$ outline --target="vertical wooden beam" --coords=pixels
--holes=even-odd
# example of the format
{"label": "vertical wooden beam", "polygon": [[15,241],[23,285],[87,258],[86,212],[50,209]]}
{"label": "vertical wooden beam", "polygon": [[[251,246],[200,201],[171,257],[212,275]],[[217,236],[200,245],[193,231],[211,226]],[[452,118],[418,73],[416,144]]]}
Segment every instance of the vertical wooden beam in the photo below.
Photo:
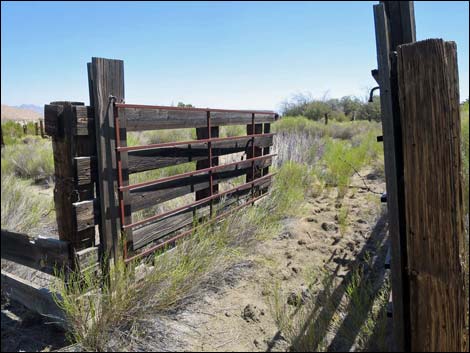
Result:
{"label": "vertical wooden beam", "polygon": [[37,122],[34,123],[35,129],[35,135],[38,136],[39,136],[39,123]]}
{"label": "vertical wooden beam", "polygon": [[[252,181],[258,178],[262,175],[262,170],[260,169],[257,170],[255,166],[254,174],[252,168],[248,168],[246,176],[246,182]],[[247,152],[247,159],[259,156],[261,156],[263,152],[263,148],[255,146],[253,150],[251,142]],[[247,125],[247,135],[251,135],[252,133],[257,134],[261,134],[263,130],[263,124],[254,124],[254,133],[253,130],[253,124],[249,124],[251,125]],[[258,195],[253,186],[251,198]]]}
{"label": "vertical wooden beam", "polygon": [[[208,127],[202,127],[200,128],[196,128],[196,133],[197,139],[208,139]],[[210,196],[211,194],[210,187],[196,192],[196,201]],[[201,160],[196,162],[196,169],[203,169],[209,167],[209,159],[204,159],[206,160]],[[219,126],[211,126],[211,137],[215,138],[219,136]],[[212,166],[218,165],[219,161],[219,157],[214,157],[212,160]],[[219,189],[217,185],[213,185],[212,193],[217,193]]]}
{"label": "vertical wooden beam", "polygon": [[4,143],[3,134],[2,126],[0,125],[1,142],[1,147],[4,147]]}
{"label": "vertical wooden beam", "polygon": [[107,258],[117,258],[119,251],[120,223],[118,209],[116,152],[115,135],[113,113],[113,101],[124,102],[124,64],[122,60],[115,60],[100,58],[92,58],[90,79],[92,98],[95,116],[97,156],[97,169],[101,219],[100,226],[100,238],[103,255]]}
{"label": "vertical wooden beam", "polygon": [[79,250],[94,244],[94,229],[78,231],[77,226],[73,203],[82,199],[93,198],[93,189],[83,189],[79,188],[75,176],[74,158],[85,143],[81,143],[73,133],[76,122],[75,104],[80,105],[84,103],[58,102],[53,102],[45,107],[45,119],[48,120],[48,125],[55,127],[51,131],[53,153],[54,157],[55,179],[54,198],[59,237],[59,239],[70,242],[72,250]]}
{"label": "vertical wooden beam", "polygon": [[44,123],[42,119],[39,121],[40,125],[40,133],[42,138],[45,138],[44,127]]}
{"label": "vertical wooden beam", "polygon": [[389,233],[391,238],[392,256],[391,267],[392,271],[393,321],[394,345],[393,350],[402,351],[410,349],[409,288],[406,270],[407,260],[403,174],[403,159],[401,130],[396,71],[396,59],[393,52],[396,51],[398,45],[415,41],[415,27],[413,3],[409,1],[388,1],[374,6],[374,11],[378,68],[378,76],[380,92],[385,163],[385,169],[387,196],[387,205],[389,221]]}
{"label": "vertical wooden beam", "polygon": [[411,351],[468,351],[468,327],[466,321],[468,306],[465,288],[466,284],[464,267],[465,251],[464,209],[461,160],[459,94],[456,46],[454,42],[445,42],[440,39],[432,39],[398,47],[398,80],[403,141],[406,218],[406,230],[408,253],[408,268],[410,287]]}

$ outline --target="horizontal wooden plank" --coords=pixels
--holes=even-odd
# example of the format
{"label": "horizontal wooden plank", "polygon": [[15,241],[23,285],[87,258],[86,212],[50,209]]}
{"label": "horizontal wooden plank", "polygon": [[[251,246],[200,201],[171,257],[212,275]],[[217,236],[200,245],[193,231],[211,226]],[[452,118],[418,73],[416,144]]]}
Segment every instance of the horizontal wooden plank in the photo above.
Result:
{"label": "horizontal wooden plank", "polygon": [[98,247],[91,247],[76,252],[75,256],[78,267],[78,269],[82,272],[88,270],[88,269],[96,267],[97,264],[99,264],[99,256]]}
{"label": "horizontal wooden plank", "polygon": [[99,202],[95,199],[93,200],[89,200],[77,202],[73,203],[74,216],[76,219],[77,231],[81,231],[93,227],[98,224],[100,211],[99,210]]}
{"label": "horizontal wooden plank", "polygon": [[[130,195],[131,212],[135,212],[152,206],[158,203],[164,202],[187,194],[196,191],[202,190],[209,187],[209,173],[201,173],[201,175],[192,176],[159,184],[131,190]],[[226,181],[233,178],[246,174],[247,169],[251,168],[251,161],[246,161],[237,166],[233,165],[222,168],[213,172],[213,181],[215,186],[222,181]],[[255,161],[255,168],[262,169],[270,166],[272,162],[272,158],[266,158],[268,159]]]}
{"label": "horizontal wooden plank", "polygon": [[97,162],[95,156],[87,156],[83,157],[74,157],[75,173],[75,177],[76,183],[80,186],[90,184],[96,182],[96,176],[97,178],[96,171]]}
{"label": "horizontal wooden plank", "polygon": [[61,240],[50,238],[32,238],[25,234],[17,233],[8,231],[1,229],[1,257],[8,260],[45,272],[50,274],[54,274],[54,269],[65,268],[70,267],[69,247],[69,243]]}
{"label": "horizontal wooden plank", "polygon": [[29,309],[51,319],[53,322],[65,327],[66,320],[65,315],[54,299],[53,294],[47,288],[41,287],[34,283],[21,278],[15,275],[2,270],[1,273],[1,282],[2,292],[12,300],[20,303]]}
{"label": "horizontal wooden plank", "polygon": [[[134,250],[141,248],[149,243],[167,236],[183,228],[192,224],[194,220],[192,211],[197,210],[198,217],[205,217],[209,215],[209,207],[205,205],[200,205],[187,210],[182,211],[178,213],[152,223],[140,227],[133,230],[133,246]],[[217,205],[218,213],[221,213],[231,205],[237,202],[237,198],[250,194],[251,188],[244,188],[246,189],[235,192],[224,199],[224,205],[219,204]],[[271,181],[266,179],[254,184],[256,185],[256,190],[267,187]]]}
{"label": "horizontal wooden plank", "polygon": [[[118,111],[121,118],[127,119],[127,131],[159,130],[164,129],[191,128],[203,127],[207,126],[207,113],[203,111],[172,110],[160,109],[124,108],[120,107]],[[252,123],[252,114],[239,112],[211,112],[211,122],[212,126],[236,125],[246,125]],[[255,123],[275,122],[277,116],[272,114],[260,113],[255,114]]]}
{"label": "horizontal wooden plank", "polygon": [[[207,160],[208,152],[207,143],[194,143],[190,145],[184,145],[172,147],[156,148],[128,152],[128,165],[129,173],[134,173],[176,165],[193,161]],[[218,141],[212,142],[212,153],[214,157],[226,155],[234,153],[247,152],[252,146],[252,138],[245,137],[238,140]],[[256,147],[264,148],[273,145],[273,136],[261,136],[255,138],[254,142]]]}

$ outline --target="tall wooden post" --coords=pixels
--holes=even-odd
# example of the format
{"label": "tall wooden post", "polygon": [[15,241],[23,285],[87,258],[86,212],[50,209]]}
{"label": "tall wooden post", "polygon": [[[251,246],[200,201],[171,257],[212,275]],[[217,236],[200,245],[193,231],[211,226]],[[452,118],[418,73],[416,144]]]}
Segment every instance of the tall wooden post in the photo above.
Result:
{"label": "tall wooden post", "polygon": [[[253,167],[247,170],[246,178],[246,182],[252,181],[258,178],[262,175],[262,170],[258,169],[255,162],[252,162]],[[260,147],[254,146],[254,138],[248,148],[247,155],[247,159],[260,156],[261,156],[264,150]],[[256,134],[261,134],[263,131],[263,124],[254,124],[255,118],[255,114],[253,114],[253,123],[247,126],[247,135]],[[252,189],[252,193],[251,198],[256,196],[254,192],[255,189],[253,185]]]}
{"label": "tall wooden post", "polygon": [[124,64],[122,60],[116,60],[100,58],[92,58],[91,65],[88,65],[89,71],[90,105],[94,108],[97,154],[97,173],[98,177],[97,194],[100,201],[100,209],[101,219],[99,228],[102,254],[109,259],[119,257],[120,224],[118,208],[117,181],[117,168],[115,148],[116,147],[113,102],[124,102]]}
{"label": "tall wooden post", "polygon": [[[205,139],[209,138],[209,125],[210,127],[210,137],[215,138],[219,137],[219,126],[210,126],[210,113],[209,111],[207,119],[208,123],[207,127],[196,128],[197,139]],[[196,191],[196,200],[204,199],[219,191],[218,184],[213,183],[214,179],[210,172],[208,174],[210,179],[212,179],[212,183],[209,179],[209,185],[212,184],[212,192],[210,187],[202,190]],[[219,161],[219,157],[212,157],[212,151],[209,147],[210,143],[208,143],[208,159],[202,160],[196,162],[196,169],[202,169],[218,165]],[[213,211],[213,202],[211,202],[210,213],[212,217]]]}
{"label": "tall wooden post", "polygon": [[406,236],[408,256],[408,270],[410,293],[410,339],[412,351],[468,351],[468,326],[466,322],[468,306],[465,288],[466,283],[464,267],[465,249],[464,209],[461,160],[459,94],[456,44],[438,39],[432,39],[398,47],[398,76],[400,111],[403,141],[405,205],[406,209]]}
{"label": "tall wooden post", "polygon": [[401,351],[410,350],[409,333],[410,328],[409,311],[409,289],[406,269],[407,265],[404,188],[403,181],[403,159],[401,129],[396,70],[396,57],[394,53],[398,45],[416,41],[414,13],[414,6],[412,1],[384,1],[374,7],[378,70],[378,81],[380,88],[381,109],[385,162],[385,172],[387,196],[387,205],[392,252],[391,261],[392,292],[393,304],[393,318],[394,350]]}
{"label": "tall wooden post", "polygon": [[40,126],[40,133],[42,138],[45,138],[44,128],[44,124],[42,118],[39,122]]}
{"label": "tall wooden post", "polygon": [[35,135],[38,136],[39,136],[39,123],[37,122],[34,123],[35,129]]}

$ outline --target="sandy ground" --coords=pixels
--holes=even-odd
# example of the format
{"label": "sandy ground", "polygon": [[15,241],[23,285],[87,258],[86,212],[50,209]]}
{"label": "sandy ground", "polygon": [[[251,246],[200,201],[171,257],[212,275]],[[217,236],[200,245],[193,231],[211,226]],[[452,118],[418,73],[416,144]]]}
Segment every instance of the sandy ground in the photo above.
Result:
{"label": "sandy ground", "polygon": [[[339,205],[334,191],[307,200],[303,217],[284,219],[281,233],[259,243],[249,256],[242,259],[197,300],[190,303],[178,311],[149,321],[147,336],[128,347],[113,347],[111,342],[109,349],[127,349],[165,351],[288,351],[289,344],[278,330],[270,303],[276,283],[285,294],[297,297],[306,293],[314,299],[323,289],[321,284],[322,272],[331,274],[336,287],[351,280],[350,271],[357,262],[363,261],[366,253],[372,254],[372,260],[376,265],[377,277],[382,278],[385,271],[383,267],[387,242],[386,224],[382,206],[379,201],[380,195],[371,193],[363,188],[363,181],[356,176],[351,183],[356,187],[351,187],[342,202],[342,207],[349,207],[348,227],[341,232],[338,221]],[[10,303],[2,302],[2,351],[17,351],[22,350],[35,351],[55,349],[65,345],[63,333],[50,325],[44,325],[44,319],[39,318]],[[329,335],[330,349],[338,351],[354,350],[354,338],[344,340],[325,330],[324,335]],[[382,193],[386,188],[382,179],[366,171],[366,181],[372,190]],[[349,313],[343,313],[346,321]]]}

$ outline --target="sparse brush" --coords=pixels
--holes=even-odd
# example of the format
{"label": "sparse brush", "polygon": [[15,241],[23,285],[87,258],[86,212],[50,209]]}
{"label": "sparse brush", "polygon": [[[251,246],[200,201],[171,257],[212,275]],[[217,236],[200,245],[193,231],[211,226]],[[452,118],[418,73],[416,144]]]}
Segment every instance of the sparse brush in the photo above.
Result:
{"label": "sparse brush", "polygon": [[21,180],[13,174],[5,174],[2,165],[1,188],[1,228],[19,232],[24,232],[31,234],[43,224],[51,224],[54,220],[54,207],[52,195],[50,197],[38,194],[37,191],[30,186],[28,181]]}
{"label": "sparse brush", "polygon": [[51,142],[37,137],[28,137],[28,140],[23,143],[12,145],[6,145],[1,152],[1,165],[2,173],[10,174],[13,173],[19,177],[26,179],[31,179],[35,181],[39,181],[48,179],[51,180],[54,173],[54,162]]}

